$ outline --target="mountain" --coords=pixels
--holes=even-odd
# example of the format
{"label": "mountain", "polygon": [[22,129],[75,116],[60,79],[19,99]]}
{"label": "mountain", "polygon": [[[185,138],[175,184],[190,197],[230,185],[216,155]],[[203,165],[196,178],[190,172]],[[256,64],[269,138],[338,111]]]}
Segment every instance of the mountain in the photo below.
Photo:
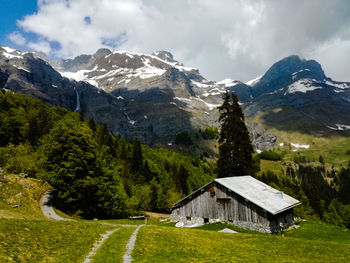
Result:
{"label": "mountain", "polygon": [[152,145],[158,144],[165,145],[172,144],[177,134],[185,131],[192,132],[208,126],[217,126],[217,112],[215,108],[221,103],[221,94],[225,92],[226,83],[219,84],[209,81],[202,77],[197,69],[184,67],[181,63],[175,61],[169,52],[162,51],[149,55],[126,52],[112,52],[106,49],[101,49],[92,55],[84,55],[68,60],[51,61],[42,54],[17,51],[7,47],[0,47],[0,83],[2,88],[18,93],[26,94],[40,99],[49,105],[57,105],[65,107],[73,111],[79,111],[87,118],[93,118],[98,123],[106,123],[113,134],[118,134],[125,138],[139,138],[142,142]]}
{"label": "mountain", "polygon": [[[87,119],[92,118],[98,123],[106,123],[113,134],[129,139],[137,137],[145,144],[174,147],[173,143],[177,134],[188,132],[193,136],[198,130],[211,126],[218,126],[218,112],[216,108],[222,101],[222,95],[227,91],[236,93],[248,119],[248,125],[255,147],[260,150],[273,147],[277,137],[265,131],[265,127],[273,127],[287,131],[294,130],[325,135],[340,130],[350,129],[349,83],[337,82],[325,76],[321,66],[315,61],[302,59],[296,56],[291,56],[277,62],[262,76],[246,83],[229,79],[217,82],[205,79],[200,73],[198,69],[187,67],[175,59],[171,53],[166,51],[159,51],[149,55],[125,51],[111,51],[103,48],[90,55],[81,55],[73,59],[51,60],[41,53],[22,52],[6,47],[0,47],[0,87],[18,93],[22,93],[40,99],[49,105],[58,105],[82,113]],[[260,121],[252,120],[258,115]]]}
{"label": "mountain", "polygon": [[[346,82],[337,82],[326,76],[320,64],[313,60],[308,60],[302,59],[297,56],[290,56],[277,62],[262,76],[248,83],[251,88],[239,87],[237,93],[244,109],[246,116],[251,117],[259,115],[264,124],[281,130],[292,131],[300,131],[305,133],[321,135],[333,134],[333,131],[344,131],[350,129],[350,83]],[[242,96],[243,91],[247,93]]]}

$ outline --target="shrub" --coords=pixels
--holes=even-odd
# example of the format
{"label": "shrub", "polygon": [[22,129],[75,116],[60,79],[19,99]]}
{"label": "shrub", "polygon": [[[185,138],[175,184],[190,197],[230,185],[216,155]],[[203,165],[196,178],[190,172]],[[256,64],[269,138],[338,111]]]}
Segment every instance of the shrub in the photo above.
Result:
{"label": "shrub", "polygon": [[307,162],[306,156],[304,155],[296,155],[293,157],[293,161],[296,163],[303,163]]}
{"label": "shrub", "polygon": [[187,132],[184,132],[177,134],[175,138],[175,144],[194,145],[193,144],[193,142],[190,136]]}
{"label": "shrub", "polygon": [[206,128],[202,133],[201,132],[203,139],[207,140],[218,139],[219,137],[219,135],[218,128],[214,127],[210,127]]}
{"label": "shrub", "polygon": [[282,155],[271,150],[267,150],[269,151],[264,151],[259,154],[260,159],[266,160],[277,161],[282,159]]}

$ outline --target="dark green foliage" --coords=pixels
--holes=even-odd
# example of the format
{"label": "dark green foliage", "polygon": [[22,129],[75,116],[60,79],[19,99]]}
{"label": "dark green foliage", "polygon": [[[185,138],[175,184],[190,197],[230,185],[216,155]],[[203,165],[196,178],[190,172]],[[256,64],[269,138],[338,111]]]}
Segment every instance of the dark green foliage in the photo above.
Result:
{"label": "dark green foliage", "polygon": [[342,168],[339,174],[339,182],[340,190],[339,188],[340,196],[340,197],[343,203],[350,204],[350,169],[349,167],[347,168]]}
{"label": "dark green foliage", "polygon": [[193,142],[191,136],[186,132],[182,132],[178,134],[177,134],[175,138],[175,144],[192,145],[193,145]]}
{"label": "dark green foliage", "polygon": [[212,170],[216,169],[213,164],[162,149],[155,150],[141,144],[139,140],[134,140],[131,145],[123,139],[110,134],[106,125],[96,125],[93,119],[87,122],[83,121],[81,115],[59,107],[49,107],[35,99],[6,92],[0,94],[0,166],[8,172],[19,173],[23,172],[35,177],[48,181],[55,189],[55,205],[67,213],[80,215],[87,218],[97,217],[102,218],[121,217],[127,214],[137,214],[145,210],[168,212],[172,205],[189,193],[207,183],[216,177]]}
{"label": "dark green foliage", "polygon": [[254,155],[252,159],[253,161],[253,169],[254,173],[256,173],[260,171],[260,159],[259,155]]}
{"label": "dark green foliage", "polygon": [[203,131],[202,130],[201,134],[203,138],[204,139],[209,140],[218,139],[219,137],[219,133],[218,128],[214,127],[208,127]]}
{"label": "dark green foliage", "polygon": [[253,162],[252,160],[253,148],[246,125],[244,121],[244,116],[241,108],[238,103],[238,99],[236,95],[232,93],[233,94],[226,93],[223,104],[219,107],[220,116],[219,120],[221,127],[219,142],[219,158],[217,163],[218,169],[218,176],[221,177],[237,176],[253,174]]}
{"label": "dark green foliage", "polygon": [[[333,224],[350,228],[350,215],[349,192],[348,190],[350,186],[350,170],[346,169],[342,169],[338,175],[336,171],[327,172],[324,166],[315,167],[305,165],[301,165],[296,169],[288,166],[286,175],[278,176],[269,170],[263,173],[260,179],[270,185],[285,192],[301,201],[302,205],[294,209],[297,216],[304,218],[320,220]],[[335,179],[339,177],[340,184],[337,184],[340,191],[336,191],[327,181],[326,177]]]}
{"label": "dark green foliage", "polygon": [[278,153],[271,150],[267,150],[269,151],[263,151],[259,154],[257,155],[261,158],[260,159],[266,160],[277,161],[282,159],[282,155]]}
{"label": "dark green foliage", "polygon": [[299,163],[299,164],[308,162],[308,161],[305,155],[301,154],[298,154],[294,156],[293,159],[293,160],[295,163]]}
{"label": "dark green foliage", "polygon": [[126,197],[123,188],[120,186],[118,174],[114,173],[108,162],[99,158],[98,146],[91,130],[86,123],[80,121],[78,114],[71,114],[66,116],[53,127],[48,135],[43,138],[41,147],[43,168],[47,171],[43,176],[57,191],[55,196],[57,204],[61,206],[64,210],[70,213],[79,213],[84,217],[91,218],[97,215],[103,218],[108,217],[119,217],[124,214]]}
{"label": "dark green foliage", "polygon": [[324,158],[321,154],[319,157],[319,161],[321,164],[325,164]]}
{"label": "dark green foliage", "polygon": [[140,141],[137,139],[136,138],[133,142],[132,155],[131,164],[132,172],[141,171],[143,167],[143,159],[141,145]]}
{"label": "dark green foliage", "polygon": [[52,126],[54,117],[49,115],[54,115],[54,108],[49,111],[47,106],[36,100],[34,100],[24,95],[17,95],[10,92],[3,93],[0,93],[0,147],[5,146],[10,143],[15,144],[15,145],[28,140],[34,146],[37,142],[38,138],[47,133]]}

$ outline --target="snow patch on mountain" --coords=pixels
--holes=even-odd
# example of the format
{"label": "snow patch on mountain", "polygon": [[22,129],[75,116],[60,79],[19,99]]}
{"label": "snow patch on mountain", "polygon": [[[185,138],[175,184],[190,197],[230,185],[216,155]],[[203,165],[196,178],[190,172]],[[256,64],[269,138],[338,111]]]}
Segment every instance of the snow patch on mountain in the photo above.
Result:
{"label": "snow patch on mountain", "polygon": [[229,79],[231,78],[227,78],[223,80],[222,80],[216,83],[219,85],[223,85],[226,89],[226,87],[230,87],[240,84],[240,82],[235,80]]}
{"label": "snow patch on mountain", "polygon": [[225,93],[226,93],[226,89],[221,89],[217,87],[215,88],[214,88],[205,92],[201,95],[202,97],[215,96]]}
{"label": "snow patch on mountain", "polygon": [[336,127],[332,127],[328,126],[327,127],[333,130],[339,130],[341,131],[346,130],[350,130],[350,125],[340,124],[335,124]]}
{"label": "snow patch on mountain", "polygon": [[18,51],[14,49],[4,46],[2,47],[1,48],[5,51],[2,51],[2,53],[6,58],[10,59],[14,58],[18,58],[22,59],[24,53]]}
{"label": "snow patch on mountain", "polygon": [[90,79],[87,75],[89,73],[97,70],[97,64],[93,69],[89,70],[80,70],[76,72],[60,72],[61,75],[67,78],[72,79],[78,81],[84,81],[89,83],[94,86],[98,87],[98,83],[94,79]]}
{"label": "snow patch on mountain", "polygon": [[246,85],[251,86],[255,85],[256,84],[260,81],[263,76],[262,74],[261,76],[260,76],[249,81],[245,83]]}
{"label": "snow patch on mountain", "polygon": [[190,96],[192,97],[186,98],[178,97],[174,97],[175,100],[178,100],[184,103],[190,108],[195,108],[196,105],[196,108],[201,105],[206,107],[211,111],[215,108],[220,106],[222,104],[215,104],[209,103],[198,97]]}
{"label": "snow patch on mountain", "polygon": [[16,66],[18,65],[12,65],[15,67],[20,70],[26,71],[26,72],[30,73],[30,71],[22,67]]}
{"label": "snow patch on mountain", "polygon": [[145,66],[136,70],[136,76],[142,79],[150,78],[155,76],[159,76],[163,75],[166,71],[166,70],[155,67],[152,65],[149,58],[142,58],[142,62],[143,61]]}
{"label": "snow patch on mountain", "polygon": [[285,95],[288,93],[291,94],[291,93],[300,92],[305,93],[309,91],[311,91],[322,88],[322,87],[314,85],[314,80],[308,79],[301,79],[297,81],[288,86],[288,89]]}
{"label": "snow patch on mountain", "polygon": [[296,148],[298,149],[302,148],[300,149],[307,149],[311,146],[309,145],[304,145],[295,143],[291,143],[291,146]]}
{"label": "snow patch on mountain", "polygon": [[214,86],[215,85],[203,83],[197,82],[193,80],[191,80],[192,84],[193,84],[198,87],[203,88],[209,88]]}
{"label": "snow patch on mountain", "polygon": [[327,80],[325,83],[328,85],[333,86],[339,89],[348,89],[350,87],[348,83],[339,83],[332,81]]}

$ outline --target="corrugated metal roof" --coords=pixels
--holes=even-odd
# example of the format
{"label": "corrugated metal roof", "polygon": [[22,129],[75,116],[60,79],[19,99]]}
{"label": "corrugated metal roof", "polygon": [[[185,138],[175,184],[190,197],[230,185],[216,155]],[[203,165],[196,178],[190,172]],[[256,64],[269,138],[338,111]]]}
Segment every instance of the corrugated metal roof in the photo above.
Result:
{"label": "corrugated metal roof", "polygon": [[213,180],[234,192],[253,203],[274,215],[300,204],[300,202],[292,197],[256,179],[251,176],[239,176],[235,177],[229,177],[217,179]]}

